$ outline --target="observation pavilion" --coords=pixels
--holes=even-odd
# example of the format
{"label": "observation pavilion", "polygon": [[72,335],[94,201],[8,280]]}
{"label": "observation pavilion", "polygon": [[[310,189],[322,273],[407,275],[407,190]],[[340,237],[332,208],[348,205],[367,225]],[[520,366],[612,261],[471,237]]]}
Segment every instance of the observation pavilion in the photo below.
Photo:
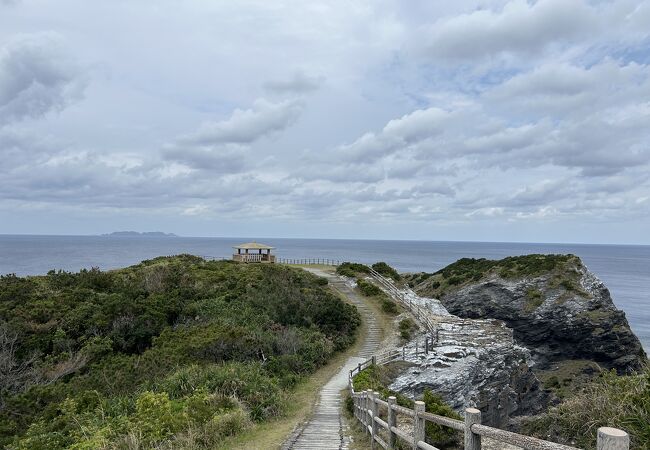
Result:
{"label": "observation pavilion", "polygon": [[237,251],[233,255],[232,259],[235,261],[249,263],[275,263],[276,259],[275,255],[271,255],[271,250],[276,249],[274,247],[254,242],[249,242],[232,247]]}

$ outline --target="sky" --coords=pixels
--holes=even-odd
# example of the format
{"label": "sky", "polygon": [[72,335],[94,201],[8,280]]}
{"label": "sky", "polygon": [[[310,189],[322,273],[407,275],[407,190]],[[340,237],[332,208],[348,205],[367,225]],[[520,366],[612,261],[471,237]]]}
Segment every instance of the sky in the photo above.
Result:
{"label": "sky", "polygon": [[119,230],[164,231],[186,236],[289,237],[650,244],[650,1],[517,0],[448,2],[372,0],[311,2],[278,0],[155,0],[56,0],[0,0],[0,234],[97,234]]}

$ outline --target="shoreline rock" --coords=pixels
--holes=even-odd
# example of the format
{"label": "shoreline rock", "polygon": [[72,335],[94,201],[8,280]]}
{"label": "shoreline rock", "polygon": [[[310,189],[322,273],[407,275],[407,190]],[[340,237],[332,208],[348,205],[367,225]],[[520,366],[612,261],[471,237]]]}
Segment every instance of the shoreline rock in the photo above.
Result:
{"label": "shoreline rock", "polygon": [[[608,369],[614,368],[620,373],[630,373],[641,368],[646,356],[639,339],[634,335],[623,312],[616,308],[605,284],[586,268],[578,258],[574,257],[567,266],[563,267],[563,275],[551,272],[532,277],[506,279],[493,270],[484,278],[443,294],[439,300],[451,313],[466,318],[491,318],[501,320],[514,330],[515,340],[529,349],[539,368],[544,369],[554,362],[569,359],[586,359],[594,361]],[[416,292],[427,292],[425,284],[416,288]]]}

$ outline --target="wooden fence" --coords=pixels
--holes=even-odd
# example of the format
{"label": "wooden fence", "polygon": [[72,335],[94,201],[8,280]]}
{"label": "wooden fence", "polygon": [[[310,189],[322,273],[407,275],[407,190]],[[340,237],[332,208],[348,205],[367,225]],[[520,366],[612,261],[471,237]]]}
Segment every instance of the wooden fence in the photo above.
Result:
{"label": "wooden fence", "polygon": [[[481,411],[474,408],[466,408],[464,421],[449,418],[426,412],[424,402],[415,400],[413,409],[398,405],[396,397],[392,396],[383,401],[378,392],[369,391],[355,392],[353,380],[354,376],[369,366],[386,364],[404,356],[398,349],[375,355],[357,366],[349,372],[348,385],[353,402],[354,416],[361,424],[370,437],[373,450],[378,445],[385,449],[395,449],[399,439],[414,449],[437,450],[435,447],[425,442],[426,421],[456,430],[464,434],[464,450],[481,450],[481,437],[531,450],[576,450],[576,448],[515,433],[481,424]],[[597,432],[597,450],[629,450],[629,435],[622,430],[608,427],[600,427]],[[371,275],[392,297],[415,315],[431,332],[435,328],[425,314],[402,294],[390,281],[373,270]],[[404,425],[405,421],[398,421],[398,415],[407,418],[406,426],[398,427],[398,422]],[[428,341],[426,345],[428,351]]]}
{"label": "wooden fence", "polygon": [[[317,265],[336,266],[340,265],[343,261],[326,258],[281,258],[274,255],[269,255],[274,258],[274,262],[282,264],[299,265]],[[254,253],[240,255],[236,254],[231,257],[227,257],[203,255],[197,255],[206,260],[221,261],[233,260],[237,256],[245,256],[250,260],[246,262],[257,262],[262,259],[258,254]],[[267,255],[260,255],[265,256]]]}
{"label": "wooden fence", "polygon": [[332,259],[320,258],[277,258],[277,262],[282,264],[305,265],[320,265],[337,266],[341,264],[341,261]]}

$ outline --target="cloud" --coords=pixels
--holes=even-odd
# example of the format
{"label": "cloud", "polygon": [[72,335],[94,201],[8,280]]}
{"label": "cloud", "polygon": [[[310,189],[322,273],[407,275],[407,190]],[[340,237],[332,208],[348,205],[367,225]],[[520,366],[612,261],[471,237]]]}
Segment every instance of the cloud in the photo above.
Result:
{"label": "cloud", "polygon": [[434,57],[455,60],[466,60],[487,58],[503,53],[535,53],[556,42],[567,42],[574,38],[597,32],[599,25],[596,9],[583,1],[541,0],[534,2],[515,0],[506,3],[502,10],[479,9],[470,13],[439,19],[423,32],[427,53]]}
{"label": "cloud", "polygon": [[220,146],[216,148],[208,148],[187,146],[181,147],[174,145],[163,150],[162,153],[165,159],[184,164],[189,167],[203,170],[207,170],[213,173],[219,173],[223,174],[240,172],[246,168],[246,153],[241,147],[233,146]]}
{"label": "cloud", "polygon": [[264,84],[265,89],[276,94],[288,95],[297,94],[302,94],[314,91],[320,88],[326,79],[321,76],[310,76],[302,71],[295,71],[290,79],[269,81]]}
{"label": "cloud", "polygon": [[[455,229],[481,221],[483,230],[497,230],[528,218],[527,231],[539,220],[561,234],[571,220],[593,219],[621,223],[630,218],[650,219],[650,130],[650,55],[647,51],[650,1],[609,2],[538,0],[402,3],[397,1],[317,4],[282,2],[187,3],[181,8],[152,11],[143,5],[91,6],[95,16],[64,0],[56,6],[23,2],[0,17],[5,45],[0,52],[0,205],[41,208],[45,217],[64,210],[126,212],[141,210],[147,216],[188,223],[231,220],[237,229],[254,222],[277,223],[277,234],[329,233],[329,223],[339,224],[343,233],[382,225],[385,237],[413,238],[407,230],[419,228],[426,239],[440,225]],[[45,22],[55,31],[36,35],[11,35],[16,30],[37,30]],[[92,86],[88,86],[86,73],[76,60],[95,68]]]}
{"label": "cloud", "polygon": [[11,39],[0,51],[0,125],[28,118],[39,118],[53,111],[60,111],[80,98],[87,83],[82,71],[64,55],[60,47],[61,38],[55,34],[24,35]]}
{"label": "cloud", "polygon": [[259,139],[281,131],[295,123],[303,109],[303,103],[297,100],[288,100],[274,103],[263,99],[256,99],[251,108],[246,110],[236,109],[228,120],[204,123],[196,132],[183,136],[177,140],[179,144],[206,146],[226,144],[249,144]]}
{"label": "cloud", "polygon": [[256,99],[251,109],[245,110],[236,109],[228,119],[221,121],[204,123],[195,132],[181,136],[165,146],[160,153],[165,160],[178,162],[191,168],[210,171],[214,174],[236,173],[254,169],[265,159],[250,158],[250,145],[261,139],[277,135],[295,122],[303,109],[303,104],[295,99],[274,103],[261,99]]}

